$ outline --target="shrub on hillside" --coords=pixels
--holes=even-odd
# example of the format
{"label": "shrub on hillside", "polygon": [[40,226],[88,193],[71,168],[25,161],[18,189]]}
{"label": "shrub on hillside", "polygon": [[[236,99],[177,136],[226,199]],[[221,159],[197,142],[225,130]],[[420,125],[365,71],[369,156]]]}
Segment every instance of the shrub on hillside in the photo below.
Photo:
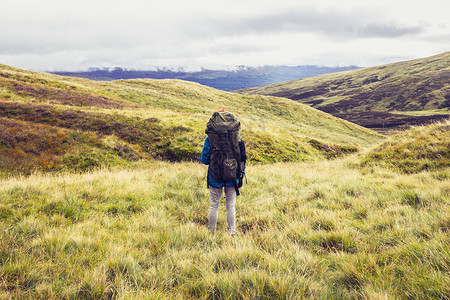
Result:
{"label": "shrub on hillside", "polygon": [[73,106],[96,106],[111,109],[120,109],[124,107],[124,105],[115,100],[107,98],[108,97],[93,94],[82,91],[78,88],[71,86],[60,86],[62,87],[49,86],[47,81],[45,84],[33,82],[30,85],[29,81],[33,79],[31,77],[25,82],[13,80],[10,84],[6,84],[11,92],[23,97],[32,98],[42,101]]}
{"label": "shrub on hillside", "polygon": [[[4,117],[70,129],[93,133],[101,137],[113,135],[128,144],[138,145],[142,150],[154,158],[172,161],[177,161],[196,160],[200,155],[201,148],[199,150],[196,143],[188,143],[180,137],[187,135],[192,134],[192,129],[180,126],[174,127],[164,127],[159,120],[155,118],[141,119],[128,117],[116,114],[95,113],[70,110],[59,110],[49,105],[36,105],[20,103],[16,103],[0,102],[0,117]],[[135,161],[137,157],[127,148],[122,145],[118,145],[116,151],[121,155]]]}
{"label": "shrub on hillside", "polygon": [[9,172],[19,172],[24,174],[28,174],[35,170],[49,171],[65,169],[79,171],[85,171],[101,166],[111,166],[125,163],[127,161],[135,161],[141,157],[140,153],[130,145],[122,141],[117,141],[113,144],[105,142],[106,138],[102,139],[93,132],[87,132],[64,129],[42,124],[36,124],[19,121],[0,118],[0,169]]}

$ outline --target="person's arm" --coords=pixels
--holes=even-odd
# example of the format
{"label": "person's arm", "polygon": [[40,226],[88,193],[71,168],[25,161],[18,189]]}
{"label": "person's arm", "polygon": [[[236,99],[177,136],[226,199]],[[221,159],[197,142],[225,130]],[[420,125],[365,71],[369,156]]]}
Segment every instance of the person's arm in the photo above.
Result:
{"label": "person's arm", "polygon": [[206,137],[203,147],[202,154],[201,152],[201,157],[200,159],[203,164],[208,165],[209,165],[210,161],[210,145],[208,137]]}

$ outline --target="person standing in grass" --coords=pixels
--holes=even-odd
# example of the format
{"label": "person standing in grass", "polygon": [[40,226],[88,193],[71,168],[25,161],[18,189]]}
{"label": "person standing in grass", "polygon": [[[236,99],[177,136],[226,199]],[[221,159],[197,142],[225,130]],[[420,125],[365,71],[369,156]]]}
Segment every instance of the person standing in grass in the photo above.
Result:
{"label": "person standing in grass", "polygon": [[242,185],[242,180],[244,175],[246,158],[245,145],[243,141],[240,137],[240,122],[233,114],[223,109],[214,113],[208,122],[205,132],[207,134],[201,155],[201,163],[208,165],[207,184],[209,191],[210,204],[209,213],[209,232],[214,234],[216,230],[219,204],[223,191],[225,194],[227,214],[228,233],[233,237],[236,233],[236,216],[235,209],[236,199],[239,194],[239,189]]}

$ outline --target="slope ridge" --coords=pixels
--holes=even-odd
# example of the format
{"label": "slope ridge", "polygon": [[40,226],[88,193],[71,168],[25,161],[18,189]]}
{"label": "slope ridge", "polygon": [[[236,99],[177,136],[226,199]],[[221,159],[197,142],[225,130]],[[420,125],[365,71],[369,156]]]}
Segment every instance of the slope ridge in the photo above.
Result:
{"label": "slope ridge", "polygon": [[450,115],[450,51],[442,54],[426,58],[349,71],[323,75],[243,90],[236,91],[243,94],[252,94],[269,95],[288,98],[308,105],[366,127],[373,128],[386,128],[404,125],[418,124],[434,120],[446,118]]}

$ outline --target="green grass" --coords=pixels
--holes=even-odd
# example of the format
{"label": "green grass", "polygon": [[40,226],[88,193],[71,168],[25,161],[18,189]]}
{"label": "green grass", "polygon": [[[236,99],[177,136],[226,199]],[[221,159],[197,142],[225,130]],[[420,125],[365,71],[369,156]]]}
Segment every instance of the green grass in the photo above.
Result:
{"label": "green grass", "polygon": [[437,170],[450,167],[450,121],[437,123],[427,126],[414,127],[410,130],[403,132],[393,136],[371,151],[365,158],[361,164],[365,165],[384,164],[397,169],[402,172],[411,173],[419,172],[425,170]]}
{"label": "green grass", "polygon": [[[99,166],[107,167],[126,164],[135,160],[196,161],[199,157],[206,134],[204,132],[206,124],[213,112],[220,108],[225,108],[237,115],[242,124],[242,135],[246,142],[249,160],[255,163],[267,163],[293,161],[310,161],[337,157],[366,148],[382,140],[381,136],[374,132],[289,100],[271,97],[247,96],[224,92],[193,83],[176,80],[122,80],[111,82],[98,82],[27,71],[0,65],[0,118],[5,140],[1,146],[0,171],[12,174],[29,174],[37,170],[59,171],[63,169],[85,171]],[[53,132],[60,132],[60,140],[52,140]],[[316,140],[322,147],[312,147],[310,139]],[[79,141],[71,136],[87,137]]]}
{"label": "green grass", "polygon": [[311,163],[283,163],[248,167],[248,180],[237,202],[237,236],[233,238],[226,234],[225,206],[220,207],[217,235],[209,235],[207,228],[208,192],[205,186],[206,167],[196,163],[139,163],[131,168],[95,171],[83,174],[39,174],[2,180],[0,187],[0,233],[2,242],[0,248],[0,293],[1,297],[26,298],[158,298],[162,299],[185,298],[215,299],[230,298],[387,298],[446,299],[450,291],[449,215],[450,177],[449,169],[415,174],[401,174],[390,169],[373,167],[370,172],[354,164],[354,156],[344,159]]}

